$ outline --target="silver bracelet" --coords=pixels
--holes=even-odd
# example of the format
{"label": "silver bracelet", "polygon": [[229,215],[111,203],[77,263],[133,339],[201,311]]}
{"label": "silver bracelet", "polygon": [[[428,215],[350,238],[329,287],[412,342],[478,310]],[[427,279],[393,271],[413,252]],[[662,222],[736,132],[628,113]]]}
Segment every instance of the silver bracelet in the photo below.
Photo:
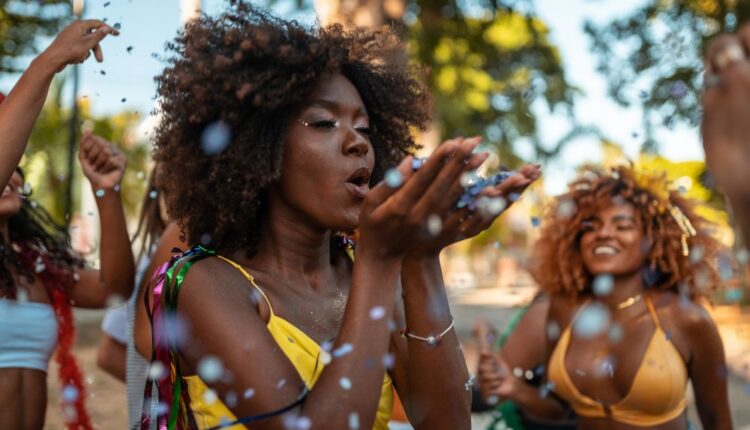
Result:
{"label": "silver bracelet", "polygon": [[405,328],[401,330],[401,336],[405,338],[409,338],[425,342],[431,346],[437,345],[442,339],[450,330],[454,328],[454,320],[452,316],[450,325],[442,332],[436,336],[432,336],[423,337],[413,334],[409,330]]}

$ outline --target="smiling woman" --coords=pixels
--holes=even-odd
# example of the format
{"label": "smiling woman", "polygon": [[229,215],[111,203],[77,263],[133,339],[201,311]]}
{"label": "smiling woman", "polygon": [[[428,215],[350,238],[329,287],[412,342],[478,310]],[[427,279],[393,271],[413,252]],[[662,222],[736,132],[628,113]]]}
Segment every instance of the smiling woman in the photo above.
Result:
{"label": "smiling woman", "polygon": [[[688,381],[692,381],[703,428],[731,429],[723,347],[714,323],[700,304],[721,284],[715,268],[720,248],[710,233],[710,225],[694,213],[692,205],[670,187],[663,177],[640,174],[622,165],[611,172],[587,171],[550,208],[530,262],[531,272],[547,296],[530,307],[547,320],[541,342],[507,341],[502,356],[523,357],[513,365],[530,368],[543,364],[541,394],[513,377],[498,377],[482,391],[513,399],[531,415],[552,418],[563,417],[568,406],[577,414],[579,429],[687,429],[686,390]],[[493,358],[495,368],[506,365],[502,358]]]}

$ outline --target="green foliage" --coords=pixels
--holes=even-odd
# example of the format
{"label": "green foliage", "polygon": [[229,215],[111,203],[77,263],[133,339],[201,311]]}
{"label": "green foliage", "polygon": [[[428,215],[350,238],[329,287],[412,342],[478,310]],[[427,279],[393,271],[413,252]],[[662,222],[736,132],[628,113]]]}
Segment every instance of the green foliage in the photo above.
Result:
{"label": "green foliage", "polygon": [[[435,98],[436,112],[443,136],[464,135],[485,135],[504,161],[518,159],[512,155],[512,142],[526,138],[534,147],[539,158],[555,156],[563,144],[580,134],[593,131],[576,125],[572,112],[576,90],[567,83],[558,50],[549,39],[549,29],[534,13],[531,1],[506,1],[466,3],[454,0],[415,0],[408,5],[405,20],[409,26],[412,56],[417,63],[427,65],[430,69],[429,83]],[[536,108],[559,109],[570,117],[573,126],[569,135],[557,142],[542,142],[538,136],[538,123],[532,104]]]}
{"label": "green foliage", "polygon": [[[60,81],[55,81],[49,98],[35,126],[22,164],[26,170],[29,181],[34,187],[33,198],[46,208],[59,223],[65,220],[64,197],[66,193],[68,171],[70,111],[69,107],[62,107],[60,93],[63,86]],[[132,137],[132,131],[139,119],[138,113],[125,112],[109,117],[92,117],[87,100],[83,99],[80,103],[79,117],[82,123],[92,128],[93,132],[119,145],[128,156],[128,167],[121,188],[122,197],[127,216],[131,219],[136,216],[145,191],[145,170],[148,160],[148,148]],[[73,208],[80,207],[81,180],[83,176],[75,153],[73,192]]]}
{"label": "green foliage", "polygon": [[731,31],[750,19],[750,2],[743,0],[650,0],[628,16],[621,17],[600,26],[587,22],[584,29],[592,41],[593,51],[598,58],[598,69],[608,80],[608,90],[611,97],[622,106],[639,105],[645,110],[644,127],[646,132],[644,150],[653,152],[659,148],[652,136],[653,127],[663,125],[671,128],[677,121],[695,126],[700,122],[700,97],[702,78],[702,53],[707,40],[718,32]]}
{"label": "green foliage", "polygon": [[21,71],[17,65],[16,58],[25,57],[38,54],[37,38],[41,36],[53,36],[61,29],[64,23],[71,15],[71,0],[40,0],[36,1],[22,0],[0,0],[0,73],[17,72]]}

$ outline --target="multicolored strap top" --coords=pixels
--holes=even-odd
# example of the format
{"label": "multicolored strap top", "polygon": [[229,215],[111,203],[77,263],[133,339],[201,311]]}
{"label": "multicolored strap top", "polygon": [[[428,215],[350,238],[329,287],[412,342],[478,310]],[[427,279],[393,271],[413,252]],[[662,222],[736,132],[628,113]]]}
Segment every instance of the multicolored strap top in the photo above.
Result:
{"label": "multicolored strap top", "polygon": [[[208,395],[209,389],[199,376],[182,376],[177,365],[176,350],[158,346],[173,340],[164,338],[164,329],[167,325],[154,325],[155,359],[163,363],[170,363],[169,372],[158,382],[160,403],[169,406],[166,414],[157,417],[158,430],[180,429],[238,428],[233,423],[248,423],[248,419],[238,420],[216,396]],[[190,265],[203,258],[216,256],[239,270],[264,299],[269,307],[270,313],[267,327],[276,342],[295,368],[308,389],[313,387],[325,366],[321,359],[321,347],[301,330],[286,320],[275,314],[268,298],[249,273],[240,265],[201,247],[197,247],[180,257],[173,258],[169,268],[165,266],[163,279],[155,286],[153,321],[159,321],[158,314],[163,306],[163,313],[174,312],[176,306],[167,307],[165,299],[176,299],[175,286],[178,290]],[[373,430],[387,430],[393,406],[393,390],[391,378],[386,374],[384,378]],[[251,421],[282,413],[298,405],[302,399],[281,411],[254,417],[248,417]],[[142,422],[142,430],[147,429],[150,422],[145,416]],[[146,398],[150,398],[150,390],[147,386]],[[208,403],[205,399],[215,399]],[[159,301],[164,302],[162,306],[158,305]]]}

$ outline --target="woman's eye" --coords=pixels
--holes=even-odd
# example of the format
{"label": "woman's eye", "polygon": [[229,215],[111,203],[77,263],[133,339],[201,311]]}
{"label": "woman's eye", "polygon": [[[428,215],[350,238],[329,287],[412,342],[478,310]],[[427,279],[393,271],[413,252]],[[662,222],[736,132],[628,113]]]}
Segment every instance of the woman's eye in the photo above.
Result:
{"label": "woman's eye", "polygon": [[367,136],[372,136],[373,134],[373,130],[369,127],[357,127],[356,130],[361,133]]}
{"label": "woman's eye", "polygon": [[335,121],[327,120],[319,120],[321,121],[317,121],[310,123],[310,125],[316,128],[324,128],[322,129],[336,128],[337,124]]}

